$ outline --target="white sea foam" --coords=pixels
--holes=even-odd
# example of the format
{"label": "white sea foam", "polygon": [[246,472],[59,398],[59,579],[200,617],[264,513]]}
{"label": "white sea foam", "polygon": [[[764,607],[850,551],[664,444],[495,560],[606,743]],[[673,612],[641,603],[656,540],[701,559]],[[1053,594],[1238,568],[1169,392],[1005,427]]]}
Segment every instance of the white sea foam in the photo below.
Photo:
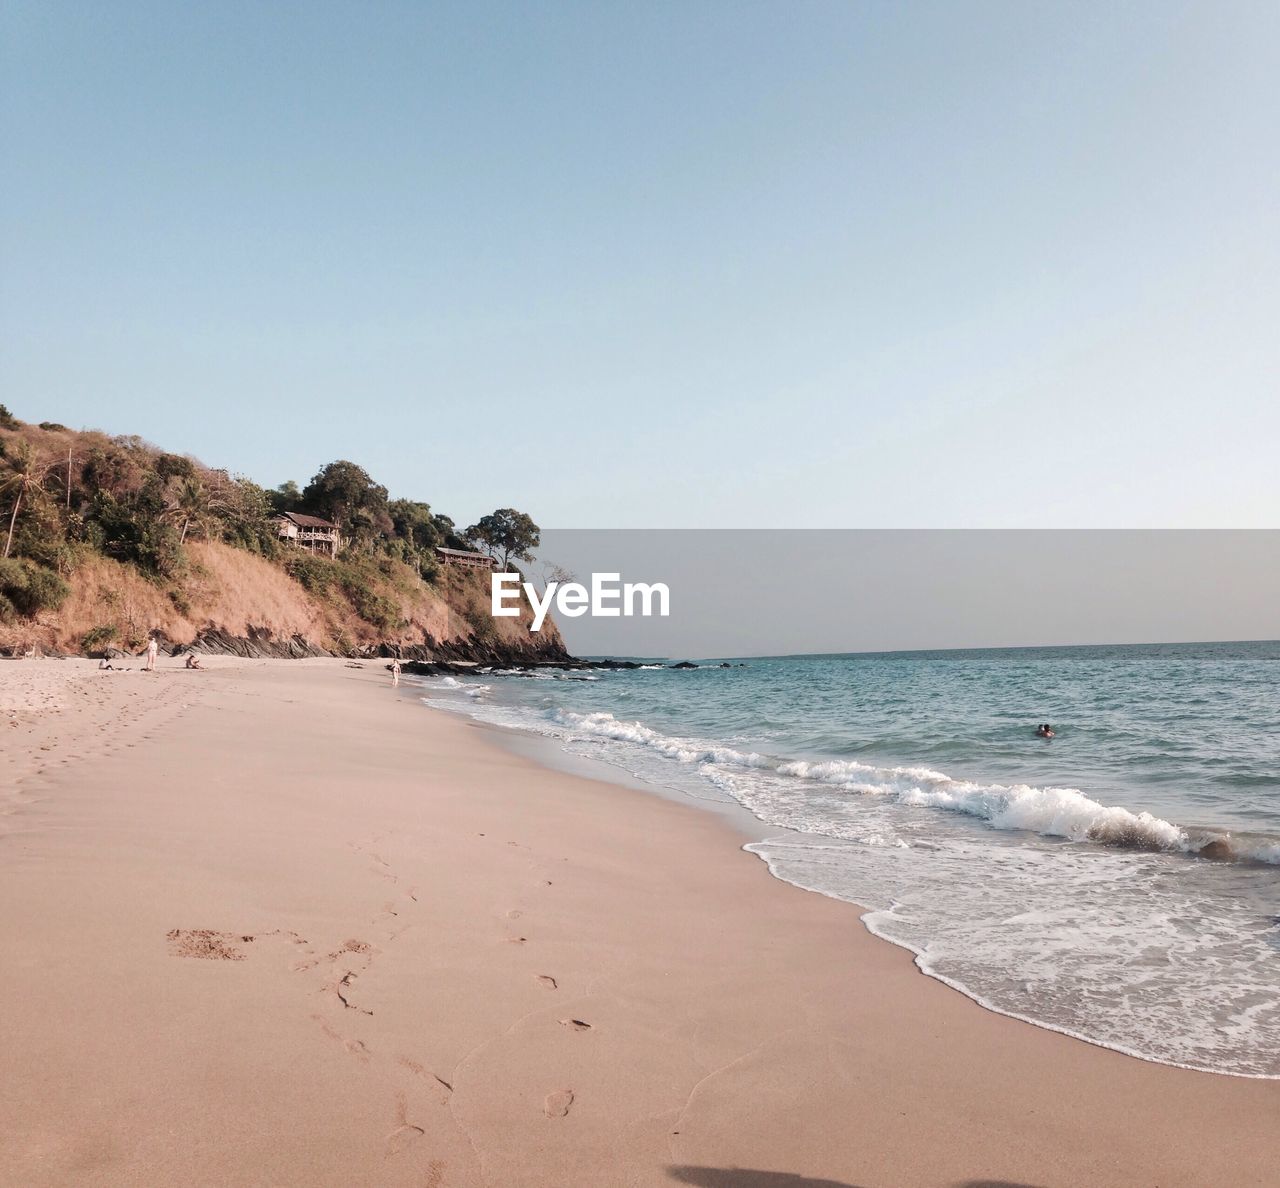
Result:
{"label": "white sea foam", "polygon": [[[781,776],[828,785],[852,794],[888,798],[902,805],[946,810],[976,817],[1001,830],[1020,830],[1068,840],[1152,849],[1192,851],[1196,849],[1182,827],[1144,811],[1136,813],[1123,807],[1103,805],[1074,788],[989,784],[958,780],[926,767],[878,767],[853,761],[776,761],[753,751],[748,752],[666,736],[638,722],[623,721],[606,712],[583,714],[558,709],[553,719],[572,733],[638,744],[683,763],[771,769]],[[1259,847],[1257,857],[1264,861],[1280,861],[1280,846],[1271,846],[1272,857],[1266,857],[1267,847]]]}
{"label": "white sea foam", "polygon": [[1187,834],[1178,826],[1146,812],[1135,813],[1122,807],[1102,805],[1075,788],[988,784],[953,779],[943,773],[920,767],[879,768],[849,760],[814,764],[803,762],[784,763],[777,768],[781,774],[824,782],[859,794],[888,796],[905,805],[945,809],[977,817],[1000,829],[1021,830],[1078,841],[1088,841],[1162,849],[1187,849]]}
{"label": "white sea foam", "polygon": [[[625,742],[691,767],[755,811],[764,807],[759,789],[730,785],[717,771],[752,770],[885,803],[955,813],[978,819],[994,829],[1125,848],[1195,854],[1207,846],[1206,855],[1280,865],[1280,841],[1264,837],[1233,837],[1225,831],[1189,830],[1153,814],[1098,802],[1076,788],[988,783],[954,779],[940,771],[920,766],[879,767],[850,760],[811,761],[780,761],[758,752],[667,735],[637,722],[620,719],[608,712],[580,713],[557,708],[551,715],[550,732],[569,739]],[[795,826],[822,832],[823,806],[796,801],[787,806]],[[473,703],[484,701],[492,691],[488,685],[464,685],[447,676],[437,688],[462,690]]]}
{"label": "white sea foam", "polygon": [[637,722],[623,722],[606,712],[582,714],[557,709],[552,719],[572,733],[632,743],[647,747],[665,756],[686,764],[717,763],[745,767],[770,767],[773,763],[768,758],[753,752],[743,752],[725,747],[701,744],[664,735]]}
{"label": "white sea foam", "polygon": [[1276,1080],[1276,1041],[1280,1034],[1280,999],[1270,972],[1275,957],[1269,928],[1246,904],[1195,892],[1193,882],[1174,898],[1152,893],[1150,856],[1130,851],[1115,858],[1098,849],[1044,850],[1028,846],[973,846],[958,835],[925,849],[883,850],[871,845],[812,844],[808,838],[776,837],[744,847],[764,859],[774,875],[796,885],[868,908],[862,920],[872,933],[914,951],[920,969],[992,1010],[1131,1055],[1194,1069]]}

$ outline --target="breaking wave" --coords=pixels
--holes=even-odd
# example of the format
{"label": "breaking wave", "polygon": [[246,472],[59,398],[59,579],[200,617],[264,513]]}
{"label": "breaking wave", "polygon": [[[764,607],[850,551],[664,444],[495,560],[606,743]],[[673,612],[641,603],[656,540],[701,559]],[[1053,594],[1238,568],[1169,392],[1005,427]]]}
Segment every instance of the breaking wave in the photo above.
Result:
{"label": "breaking wave", "polygon": [[957,779],[926,767],[879,767],[850,760],[816,762],[780,761],[761,754],[670,737],[640,723],[620,720],[607,712],[581,713],[560,709],[553,712],[553,721],[572,733],[640,745],[682,763],[746,769],[766,769],[779,776],[821,784],[849,794],[873,797],[907,806],[940,810],[972,816],[999,830],[1031,832],[1042,836],[1134,849],[1187,853],[1215,859],[1252,861],[1280,865],[1280,839],[1263,836],[1235,837],[1227,830],[1184,827],[1144,811],[1102,804],[1076,788],[989,784]]}

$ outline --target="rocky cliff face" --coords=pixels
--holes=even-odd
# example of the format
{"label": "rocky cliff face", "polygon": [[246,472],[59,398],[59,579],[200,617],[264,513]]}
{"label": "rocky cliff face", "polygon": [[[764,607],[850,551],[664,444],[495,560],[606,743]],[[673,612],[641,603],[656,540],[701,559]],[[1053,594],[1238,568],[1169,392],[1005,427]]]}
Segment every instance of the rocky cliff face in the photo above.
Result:
{"label": "rocky cliff face", "polygon": [[417,661],[468,661],[499,665],[543,663],[570,659],[557,628],[549,620],[537,634],[527,630],[533,614],[526,604],[519,618],[490,618],[488,577],[482,572],[445,566],[434,582],[424,582],[404,566],[389,565],[357,587],[343,584],[344,571],[335,569],[331,584],[313,582],[310,590],[289,574],[289,566],[216,541],[189,544],[190,566],[180,581],[162,589],[135,569],[100,556],[91,557],[67,577],[72,592],[60,608],[0,627],[0,647],[68,654],[99,654],[114,649],[137,651],[151,632],[159,635],[168,651],[185,649],[257,657],[356,656],[396,656]]}

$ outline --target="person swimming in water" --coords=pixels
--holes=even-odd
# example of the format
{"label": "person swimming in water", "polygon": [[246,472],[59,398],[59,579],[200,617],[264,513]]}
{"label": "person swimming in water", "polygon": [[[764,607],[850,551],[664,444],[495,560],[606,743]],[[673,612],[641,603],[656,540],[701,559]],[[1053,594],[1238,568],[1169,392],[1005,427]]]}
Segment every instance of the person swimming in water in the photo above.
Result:
{"label": "person swimming in water", "polygon": [[1036,737],[1051,738],[1055,737],[1055,732],[1049,723],[1043,723],[1038,726],[1036,733]]}

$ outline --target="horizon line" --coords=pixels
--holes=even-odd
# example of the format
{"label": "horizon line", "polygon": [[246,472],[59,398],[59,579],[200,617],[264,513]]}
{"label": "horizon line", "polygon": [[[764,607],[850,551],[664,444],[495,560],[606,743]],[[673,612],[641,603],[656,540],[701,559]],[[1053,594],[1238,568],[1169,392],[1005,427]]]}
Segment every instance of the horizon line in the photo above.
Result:
{"label": "horizon line", "polygon": [[[899,655],[915,655],[944,652],[1059,650],[1112,647],[1159,647],[1238,644],[1280,644],[1280,638],[1255,639],[1210,639],[1127,642],[1119,641],[1061,644],[974,645],[910,648],[867,649],[852,651],[824,651],[773,653],[729,654],[698,656],[681,655],[691,663],[736,660],[797,659],[828,656],[843,657]],[[586,660],[675,661],[677,654],[655,655],[622,655],[615,653],[592,653],[575,658]]]}

